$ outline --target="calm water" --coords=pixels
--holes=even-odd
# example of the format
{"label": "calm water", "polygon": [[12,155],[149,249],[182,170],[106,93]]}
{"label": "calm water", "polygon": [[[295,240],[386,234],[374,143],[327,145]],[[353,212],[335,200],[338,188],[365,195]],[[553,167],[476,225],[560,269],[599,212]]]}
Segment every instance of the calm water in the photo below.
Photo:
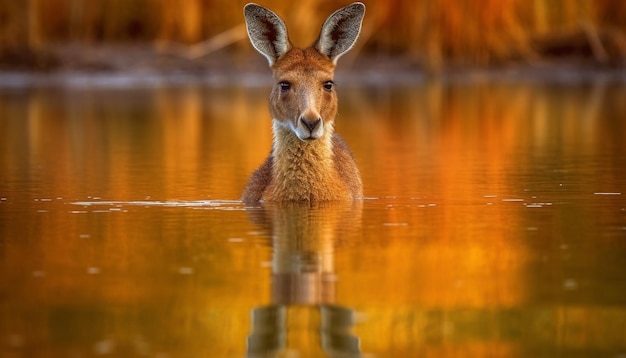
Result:
{"label": "calm water", "polygon": [[0,355],[4,357],[413,357],[626,357],[626,86],[615,84],[564,85],[459,83],[451,86],[434,83],[413,87],[371,88],[340,88],[340,113],[336,127],[353,149],[362,172],[366,198],[351,205],[245,207],[237,201],[248,176],[262,161],[272,145],[265,88],[210,88],[199,86],[140,89],[49,88],[0,90]]}

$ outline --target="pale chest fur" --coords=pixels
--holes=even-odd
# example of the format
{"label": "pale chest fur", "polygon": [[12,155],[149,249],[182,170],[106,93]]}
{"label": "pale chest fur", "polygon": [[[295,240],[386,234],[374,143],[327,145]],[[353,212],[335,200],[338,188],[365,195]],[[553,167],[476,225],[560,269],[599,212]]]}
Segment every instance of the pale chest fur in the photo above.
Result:
{"label": "pale chest fur", "polygon": [[278,139],[273,150],[273,157],[272,180],[263,195],[263,199],[269,201],[311,201],[350,200],[351,196],[345,184],[337,172],[333,158],[333,150],[331,144],[331,133],[327,133],[326,137],[316,141],[304,142],[292,136],[284,136]]}

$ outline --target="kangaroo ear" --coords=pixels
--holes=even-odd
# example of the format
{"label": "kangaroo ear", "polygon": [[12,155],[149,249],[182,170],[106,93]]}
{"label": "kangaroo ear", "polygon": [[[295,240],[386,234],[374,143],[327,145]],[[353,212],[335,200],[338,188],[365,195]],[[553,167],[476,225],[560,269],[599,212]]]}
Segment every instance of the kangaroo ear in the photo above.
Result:
{"label": "kangaroo ear", "polygon": [[361,26],[365,11],[365,4],[356,2],[336,11],[327,18],[322,27],[319,37],[314,46],[319,52],[327,56],[336,64],[338,58],[349,50],[354,44],[361,30]]}
{"label": "kangaroo ear", "polygon": [[282,20],[272,11],[259,5],[252,3],[248,3],[244,8],[244,13],[248,35],[254,48],[262,54],[268,59],[270,66],[290,49],[291,45],[288,39],[286,26]]}

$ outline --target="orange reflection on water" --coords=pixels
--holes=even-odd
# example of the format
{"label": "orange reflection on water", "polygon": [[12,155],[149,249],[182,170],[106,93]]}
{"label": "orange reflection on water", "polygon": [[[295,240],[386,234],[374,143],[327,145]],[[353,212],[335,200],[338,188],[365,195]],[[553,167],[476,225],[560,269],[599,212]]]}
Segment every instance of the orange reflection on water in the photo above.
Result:
{"label": "orange reflection on water", "polygon": [[[427,89],[396,89],[349,97],[358,104],[358,113],[346,128],[358,128],[359,133],[345,135],[361,157],[366,195],[381,198],[364,212],[363,223],[375,223],[366,228],[366,242],[360,247],[354,260],[338,267],[338,271],[358,271],[357,281],[346,280],[340,296],[348,302],[358,302],[367,312],[371,329],[357,330],[364,343],[365,351],[405,354],[423,353],[445,356],[463,352],[463,356],[524,356],[525,345],[507,330],[528,329],[531,336],[551,340],[532,328],[531,321],[559,317],[558,310],[529,309],[527,321],[516,316],[536,300],[544,285],[542,274],[529,270],[539,259],[536,251],[527,249],[535,230],[560,231],[561,220],[571,220],[552,207],[566,198],[585,193],[588,197],[601,186],[616,192],[624,191],[619,167],[600,162],[591,166],[585,161],[605,155],[610,162],[616,150],[623,152],[620,135],[606,130],[612,126],[624,127],[611,119],[613,111],[606,111],[624,91],[623,86],[612,92],[602,84],[568,90],[518,85],[476,85],[443,87],[436,84]],[[556,324],[559,330],[569,331],[583,322],[572,320]],[[542,209],[541,221],[533,223],[533,206]],[[570,238],[547,235],[549,246]],[[592,208],[580,207],[590,218],[598,214]],[[602,340],[591,339],[587,346],[603,347]],[[589,307],[583,310],[587,316],[604,311]],[[616,211],[611,211],[614,222],[624,221]],[[557,291],[565,282],[553,282]],[[614,322],[623,321],[621,313]],[[610,345],[620,344],[617,338]]]}
{"label": "orange reflection on water", "polygon": [[[164,88],[141,90],[34,91],[0,97],[2,129],[0,144],[1,197],[4,292],[11,292],[3,302],[2,336],[21,334],[45,347],[89,346],[109,332],[118,343],[141,331],[154,346],[171,353],[245,355],[245,342],[251,333],[250,311],[280,302],[276,298],[297,280],[284,260],[305,247],[308,257],[318,257],[320,274],[302,275],[306,290],[299,292],[317,304],[334,304],[361,312],[366,319],[353,328],[365,352],[401,356],[417,352],[443,356],[525,356],[527,344],[578,349],[601,349],[624,347],[618,332],[626,316],[618,301],[623,295],[600,278],[619,276],[610,264],[621,247],[622,195],[594,196],[594,192],[624,192],[624,123],[610,113],[624,113],[624,87],[601,84],[568,88],[505,84],[442,85],[434,83],[416,87],[381,89],[341,88],[337,130],[351,146],[361,168],[366,196],[359,225],[330,210],[307,234],[321,239],[298,244],[289,239],[289,231],[306,222],[293,213],[269,219],[276,237],[270,240],[235,202],[224,207],[180,208],[129,205],[81,207],[75,201],[225,200],[238,198],[249,174],[262,162],[272,146],[266,89]],[[293,343],[307,345],[324,317],[298,306],[292,309]],[[90,325],[96,319],[98,328],[86,338],[68,342],[56,336],[59,330]],[[334,229],[349,226],[358,233],[345,236]],[[603,295],[577,296],[568,294],[597,290]],[[567,254],[574,257],[581,270],[566,260]]]}

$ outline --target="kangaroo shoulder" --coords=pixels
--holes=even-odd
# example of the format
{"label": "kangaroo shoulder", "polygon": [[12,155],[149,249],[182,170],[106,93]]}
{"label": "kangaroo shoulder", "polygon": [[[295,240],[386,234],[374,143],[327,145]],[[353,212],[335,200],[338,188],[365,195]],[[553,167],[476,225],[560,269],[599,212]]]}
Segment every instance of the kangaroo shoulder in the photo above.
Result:
{"label": "kangaroo shoulder", "polygon": [[273,159],[273,155],[269,155],[265,161],[257,170],[253,172],[249,179],[245,189],[241,200],[245,202],[257,202],[261,199],[264,192],[270,183],[272,178]]}
{"label": "kangaroo shoulder", "polygon": [[351,151],[345,141],[338,135],[334,133],[333,140],[333,147],[334,163],[336,170],[340,177],[348,187],[351,193],[353,198],[362,197],[362,183],[360,177],[360,172]]}
{"label": "kangaroo shoulder", "polygon": [[347,158],[354,160],[354,156],[347,144],[340,135],[334,132],[332,139],[332,143],[333,153],[336,159],[341,160]]}

